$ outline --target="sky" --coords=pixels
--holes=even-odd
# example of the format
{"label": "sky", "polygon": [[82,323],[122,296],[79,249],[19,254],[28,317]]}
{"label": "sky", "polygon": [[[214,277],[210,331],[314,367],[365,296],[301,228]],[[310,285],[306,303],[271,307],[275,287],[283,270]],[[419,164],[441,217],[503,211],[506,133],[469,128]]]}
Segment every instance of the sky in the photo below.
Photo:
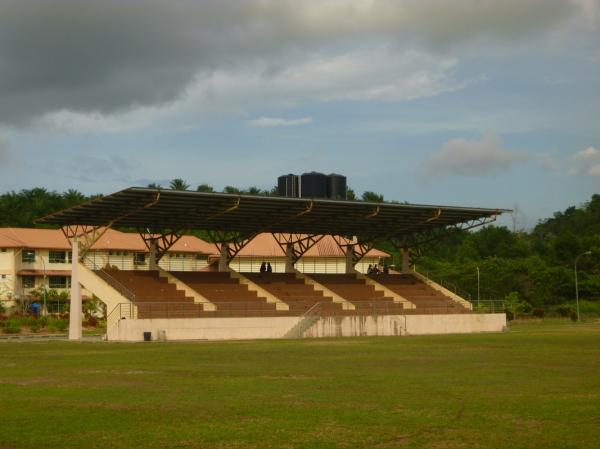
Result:
{"label": "sky", "polygon": [[220,190],[225,186],[272,188],[278,175],[311,171],[343,173],[357,194],[367,190],[383,194],[385,199],[418,203],[517,209],[517,226],[527,228],[556,211],[581,204],[600,191],[600,0],[320,0],[158,1],[0,0],[0,192],[38,187],[61,191],[73,188],[86,193],[110,193],[131,186],[167,183],[180,176],[194,187],[205,182]]}

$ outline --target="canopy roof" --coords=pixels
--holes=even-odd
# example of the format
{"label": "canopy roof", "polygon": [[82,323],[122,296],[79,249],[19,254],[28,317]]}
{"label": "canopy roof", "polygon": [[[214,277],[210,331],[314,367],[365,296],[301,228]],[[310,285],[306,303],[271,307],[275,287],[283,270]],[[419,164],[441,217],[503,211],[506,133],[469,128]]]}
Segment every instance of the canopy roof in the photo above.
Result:
{"label": "canopy roof", "polygon": [[134,227],[139,229],[204,230],[241,233],[249,235],[261,232],[317,234],[325,234],[374,238],[393,237],[399,238],[433,229],[494,217],[508,210],[444,206],[317,199],[274,197],[170,190],[132,187],[50,215],[37,221],[41,223],[64,226],[77,225],[124,227]]}

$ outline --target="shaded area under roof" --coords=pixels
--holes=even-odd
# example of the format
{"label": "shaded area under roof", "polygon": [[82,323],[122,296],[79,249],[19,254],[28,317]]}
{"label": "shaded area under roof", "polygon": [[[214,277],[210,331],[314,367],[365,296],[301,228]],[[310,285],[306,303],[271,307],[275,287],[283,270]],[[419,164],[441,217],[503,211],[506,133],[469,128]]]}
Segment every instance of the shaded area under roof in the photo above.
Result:
{"label": "shaded area under roof", "polygon": [[402,237],[457,224],[494,217],[509,210],[427,205],[326,200],[322,199],[290,198],[168,190],[132,187],[47,216],[37,222],[62,226],[80,225],[146,228],[153,230],[208,230],[241,233],[247,235],[263,232],[343,235],[367,238]]}

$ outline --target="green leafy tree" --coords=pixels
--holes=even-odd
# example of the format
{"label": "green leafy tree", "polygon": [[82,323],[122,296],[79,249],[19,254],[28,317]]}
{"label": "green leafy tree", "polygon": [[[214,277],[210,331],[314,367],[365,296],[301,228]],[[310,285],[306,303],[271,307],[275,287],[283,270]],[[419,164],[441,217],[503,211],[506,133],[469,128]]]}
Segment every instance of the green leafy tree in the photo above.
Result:
{"label": "green leafy tree", "polygon": [[186,181],[181,178],[176,178],[171,181],[169,185],[171,189],[176,190],[183,191],[188,190],[190,186]]}

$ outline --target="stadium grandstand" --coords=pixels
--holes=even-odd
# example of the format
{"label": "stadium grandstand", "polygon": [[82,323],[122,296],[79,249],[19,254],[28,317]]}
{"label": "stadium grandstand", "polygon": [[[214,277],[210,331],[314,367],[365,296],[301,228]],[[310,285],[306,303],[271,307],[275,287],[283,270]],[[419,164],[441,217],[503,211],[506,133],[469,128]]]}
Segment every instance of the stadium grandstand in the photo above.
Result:
{"label": "stadium grandstand", "polygon": [[[38,222],[60,227],[71,248],[71,293],[69,338],[80,339],[82,289],[100,298],[107,306],[107,336],[108,340],[271,338],[316,336],[391,335],[427,333],[497,331],[506,325],[504,313],[475,313],[470,302],[410,269],[410,249],[430,243],[451,233],[489,223],[506,210],[306,198],[294,198],[180,191],[145,188],[130,188],[42,218]],[[137,229],[126,238],[137,241],[139,258],[145,267],[112,264],[100,250],[106,251],[106,240],[124,238],[115,228]],[[377,266],[387,254],[374,248],[381,241],[391,242],[402,254],[402,266],[376,273],[367,270],[368,265]],[[188,270],[184,264],[178,267],[169,264],[170,256],[177,253],[187,254],[204,264]],[[210,235],[211,244],[191,236],[196,230]]]}

